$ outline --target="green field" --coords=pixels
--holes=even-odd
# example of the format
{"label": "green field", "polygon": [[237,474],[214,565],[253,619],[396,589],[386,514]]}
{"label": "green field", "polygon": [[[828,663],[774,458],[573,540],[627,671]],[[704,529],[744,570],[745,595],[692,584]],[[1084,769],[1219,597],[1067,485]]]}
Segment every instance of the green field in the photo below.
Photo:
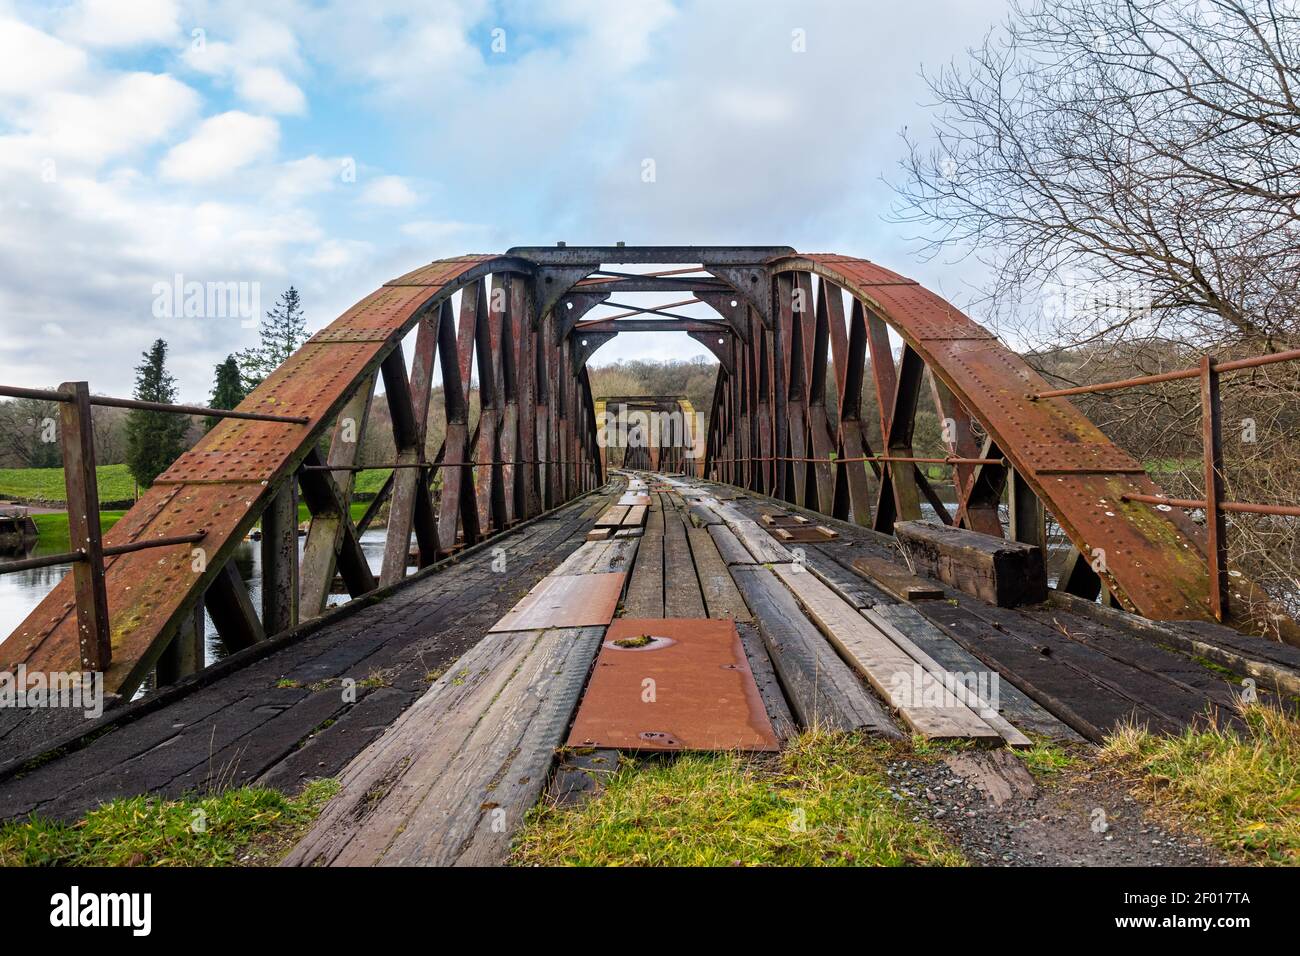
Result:
{"label": "green field", "polygon": [[[11,468],[0,470],[0,499],[39,499],[43,501],[60,503],[66,500],[63,468]],[[135,496],[135,484],[125,464],[97,466],[96,471],[99,497],[101,501],[117,501],[132,500]]]}
{"label": "green field", "polygon": [[[62,513],[32,515],[39,536],[33,555],[59,554],[71,551],[67,514]],[[122,510],[100,511],[101,531],[108,531],[126,512]]]}
{"label": "green field", "polygon": [[[63,468],[0,468],[0,499],[39,500],[52,503],[61,503],[66,501]],[[99,499],[104,502],[130,501],[135,498],[135,483],[125,464],[96,466]],[[390,473],[390,469],[375,469],[357,474],[356,493],[372,495],[379,491]]]}

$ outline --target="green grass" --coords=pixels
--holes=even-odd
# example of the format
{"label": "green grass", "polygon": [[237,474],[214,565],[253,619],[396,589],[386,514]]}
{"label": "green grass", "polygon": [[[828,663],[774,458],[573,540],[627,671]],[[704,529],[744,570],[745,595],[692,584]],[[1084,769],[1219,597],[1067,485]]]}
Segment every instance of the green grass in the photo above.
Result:
{"label": "green grass", "polygon": [[781,755],[681,754],[665,759],[647,759],[624,765],[608,780],[603,794],[575,808],[544,806],[533,811],[514,848],[513,862],[522,865],[701,865],[961,865],[964,859],[929,824],[913,821],[914,812],[890,793],[884,765],[891,753],[890,745],[861,736],[812,731],[796,739]]}
{"label": "green grass", "polygon": [[[70,551],[70,540],[67,513],[32,514],[37,527],[39,538],[35,554],[52,554]],[[100,511],[101,530],[105,532],[115,524],[127,511],[121,510]],[[366,511],[367,502],[352,502],[350,508],[353,521],[359,521]],[[300,523],[307,522],[311,515],[305,504],[299,503],[298,519]]]}
{"label": "green grass", "polygon": [[1198,832],[1228,852],[1238,853],[1257,863],[1300,864],[1300,720],[1277,709],[1253,703],[1241,709],[1248,728],[1242,734],[1232,730],[1189,730],[1175,737],[1154,735],[1131,727],[1110,736],[1102,750],[1100,759],[1137,779],[1136,792],[1150,797],[1156,813]]}
{"label": "green grass", "polygon": [[1039,776],[1048,776],[1072,769],[1078,765],[1079,761],[1078,755],[1055,742],[1045,738],[1036,738],[1032,747],[1028,749],[1017,751],[1017,755],[1032,773]]}
{"label": "green grass", "polygon": [[[50,554],[68,552],[71,548],[67,513],[33,514],[32,517],[38,529],[38,541],[35,554]],[[100,511],[101,531],[108,531],[126,512],[122,510]]]}
{"label": "green grass", "polygon": [[[350,504],[350,512],[353,522],[356,523],[365,513],[369,503],[352,501]],[[305,503],[299,502],[298,507],[298,521],[300,525],[308,521],[311,517],[309,509]]]}
{"label": "green grass", "polygon": [[[10,468],[0,470],[0,499],[19,498],[61,503],[66,500],[63,468]],[[121,501],[134,499],[135,490],[134,481],[125,464],[101,465],[96,467],[98,494],[101,501]]]}
{"label": "green grass", "polygon": [[357,473],[354,485],[354,492],[364,494],[375,494],[380,490],[391,472],[391,469],[373,469]]}
{"label": "green grass", "polygon": [[1182,459],[1178,458],[1159,458],[1143,460],[1143,466],[1148,472],[1157,474],[1164,473],[1168,474],[1182,471],[1199,466],[1199,459],[1189,458]]}
{"label": "green grass", "polygon": [[117,800],[96,809],[73,825],[38,819],[0,825],[0,866],[219,866],[275,863],[304,831],[338,788],[337,781],[329,779],[312,782],[298,797],[289,797],[272,789],[247,787],[228,791],[216,796],[168,801],[145,797]]}
{"label": "green grass", "polygon": [[[9,468],[0,470],[0,499],[39,499],[46,502],[63,503],[66,498],[63,468]],[[135,484],[125,464],[101,465],[96,468],[98,492],[101,501],[123,501],[134,499]],[[357,473],[354,491],[359,493],[376,494],[383,485],[391,469],[375,469]]]}

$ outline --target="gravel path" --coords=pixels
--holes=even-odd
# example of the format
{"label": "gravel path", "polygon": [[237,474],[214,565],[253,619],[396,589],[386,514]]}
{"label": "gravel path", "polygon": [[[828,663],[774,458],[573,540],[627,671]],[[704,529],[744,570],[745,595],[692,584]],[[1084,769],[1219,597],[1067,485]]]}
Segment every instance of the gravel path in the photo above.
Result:
{"label": "gravel path", "polygon": [[[1129,794],[1126,784],[1113,773],[1082,767],[1032,777],[1022,768],[1010,774],[1001,764],[1008,752],[1002,750],[1003,758],[993,759],[990,752],[969,754],[957,760],[965,774],[958,774],[946,761],[904,756],[891,762],[888,771],[896,797],[913,805],[918,816],[927,818],[944,831],[974,865],[1001,866],[1192,866],[1227,865],[1232,861],[1198,837],[1171,829],[1147,819],[1142,803]],[[990,776],[995,795],[988,794]]]}

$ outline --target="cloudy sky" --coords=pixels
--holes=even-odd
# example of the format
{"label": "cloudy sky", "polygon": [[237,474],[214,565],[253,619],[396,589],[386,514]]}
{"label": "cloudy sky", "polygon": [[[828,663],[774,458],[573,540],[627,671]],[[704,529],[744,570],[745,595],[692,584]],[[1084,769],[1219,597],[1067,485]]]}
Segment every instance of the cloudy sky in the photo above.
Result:
{"label": "cloudy sky", "polygon": [[[238,319],[155,315],[157,285],[175,282],[258,282],[264,308],[291,283],[303,294],[310,330],[318,329],[384,281],[433,258],[527,244],[773,243],[866,256],[921,280],[960,303],[969,297],[972,263],[921,262],[907,228],[886,220],[904,126],[917,133],[928,126],[921,70],[956,59],[1005,13],[1005,0],[922,0],[918,3],[860,2],[465,0],[264,3],[113,0],[32,4],[0,0],[0,382],[36,386],[87,378],[96,391],[126,394],[140,353],[156,337],[167,339],[184,401],[205,401],[216,361],[252,343],[256,332]],[[596,357],[686,357],[702,350],[685,336],[623,336]],[[647,158],[654,161],[654,182],[642,177]]]}

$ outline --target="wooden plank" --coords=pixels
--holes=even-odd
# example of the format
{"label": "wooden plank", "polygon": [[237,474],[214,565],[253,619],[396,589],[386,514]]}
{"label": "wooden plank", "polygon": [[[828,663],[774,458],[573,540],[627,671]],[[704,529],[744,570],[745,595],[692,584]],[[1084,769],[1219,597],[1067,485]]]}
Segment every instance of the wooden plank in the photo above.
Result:
{"label": "wooden plank", "polygon": [[597,558],[608,548],[609,542],[600,541],[598,542],[585,542],[576,549],[551,572],[556,575],[576,575],[589,572]]}
{"label": "wooden plank", "polygon": [[664,616],[664,553],[663,539],[664,517],[658,505],[652,506],[632,570],[624,603],[624,615],[659,619]]}
{"label": "wooden plank", "polygon": [[618,539],[607,542],[607,547],[595,557],[585,573],[596,574],[616,572],[625,573],[632,567],[639,544],[639,539]]}
{"label": "wooden plank", "polygon": [[1042,602],[1048,596],[1042,549],[1035,545],[998,538],[970,530],[918,521],[895,522],[894,534],[911,567],[919,574],[936,579],[966,593],[1002,607],[1011,607]]}
{"label": "wooden plank", "polygon": [[769,532],[780,541],[784,543],[805,543],[829,541],[839,537],[838,532],[823,525],[815,526],[776,526],[769,528]]}
{"label": "wooden plank", "polygon": [[857,557],[852,560],[851,567],[870,581],[899,600],[911,602],[915,601],[940,599],[944,597],[944,591],[942,587],[910,573],[889,561],[868,557]]}
{"label": "wooden plank", "polygon": [[644,528],[637,528],[621,528],[614,533],[614,538],[619,539],[635,539],[644,536]]}
{"label": "wooden plank", "polygon": [[610,527],[596,528],[586,533],[585,540],[589,542],[598,542],[608,540],[614,533],[614,529]]}
{"label": "wooden plank", "polygon": [[1001,740],[1000,735],[931,674],[867,621],[859,611],[841,599],[806,569],[797,566],[777,564],[773,569],[782,582],[792,591],[824,634],[883,697],[890,701],[905,722],[916,732],[933,739]]}
{"label": "wooden plank", "polygon": [[628,508],[626,514],[621,523],[621,527],[640,527],[644,525],[648,509],[647,505],[635,505]]}
{"label": "wooden plank", "polygon": [[622,573],[587,573],[572,575],[551,575],[545,578],[492,627],[489,633],[517,630],[534,630],[546,628],[582,627],[608,624],[612,619],[623,589],[626,575]]}
{"label": "wooden plank", "polygon": [[341,777],[342,788],[284,863],[288,865],[487,865],[504,863],[512,837],[543,789],[556,749],[563,737],[603,634],[603,627],[523,632],[488,636],[460,659],[382,737],[355,758]]}
{"label": "wooden plank", "polygon": [[724,525],[711,525],[706,528],[726,565],[751,565],[755,563],[753,557],[730,529]]}
{"label": "wooden plank", "polygon": [[891,600],[885,593],[867,583],[861,575],[849,570],[835,560],[833,556],[837,551],[823,550],[813,546],[805,549],[804,563],[814,574],[843,599],[860,610],[872,607]]}
{"label": "wooden plank", "polygon": [[[950,671],[962,673],[988,667],[912,606],[905,603],[877,603],[872,612],[886,620],[933,659]],[[1010,679],[1001,679],[999,683],[998,708],[1000,713],[1021,728],[1052,739],[1076,742],[1084,738],[1023,692]]]}
{"label": "wooden plank", "polygon": [[739,566],[732,569],[734,579],[752,612],[773,666],[801,725],[841,731],[863,731],[892,739],[902,739],[903,735],[883,707],[801,611],[795,599],[769,569],[753,566]]}
{"label": "wooden plank", "polygon": [[596,527],[609,527],[616,528],[621,525],[629,510],[627,506],[613,505],[608,507],[596,521]]}
{"label": "wooden plank", "polygon": [[771,537],[757,522],[747,518],[736,520],[727,520],[727,525],[751,554],[756,563],[792,563],[795,555]]}
{"label": "wooden plank", "polygon": [[687,537],[708,616],[712,618],[728,618],[739,621],[750,621],[749,611],[735,584],[707,528],[687,528]]}
{"label": "wooden plank", "polygon": [[[997,671],[981,667],[967,675],[976,679],[972,683],[949,683],[944,686],[965,687],[965,692],[960,694],[962,701],[1003,737],[1009,747],[1030,748],[1033,742],[1002,716],[997,708],[1000,678]],[[952,671],[940,664],[893,624],[888,618],[872,609],[861,612],[875,627],[883,633],[901,650],[941,681],[950,681],[954,674],[961,675],[969,672]],[[978,676],[981,670],[986,676],[983,680],[987,690],[982,687]]]}
{"label": "wooden plank", "polygon": [[1180,728],[1176,722],[1122,693],[1119,689],[1057,659],[1053,655],[996,628],[964,607],[943,601],[919,604],[925,615],[979,660],[996,669],[1028,696],[1090,741],[1100,742],[1115,728],[1134,721],[1155,732],[1176,733]]}
{"label": "wooden plank", "polygon": [[708,505],[698,500],[693,500],[688,507],[689,514],[693,522],[698,525],[717,525],[722,523],[721,517]]}
{"label": "wooden plank", "polygon": [[778,740],[783,743],[797,736],[798,728],[780,684],[770,656],[756,627],[751,624],[738,623],[737,626],[756,686],[762,699],[774,732]]}
{"label": "wooden plank", "polygon": [[665,512],[664,521],[664,618],[701,618],[707,616],[700,584],[694,567],[682,517],[676,510]]}

